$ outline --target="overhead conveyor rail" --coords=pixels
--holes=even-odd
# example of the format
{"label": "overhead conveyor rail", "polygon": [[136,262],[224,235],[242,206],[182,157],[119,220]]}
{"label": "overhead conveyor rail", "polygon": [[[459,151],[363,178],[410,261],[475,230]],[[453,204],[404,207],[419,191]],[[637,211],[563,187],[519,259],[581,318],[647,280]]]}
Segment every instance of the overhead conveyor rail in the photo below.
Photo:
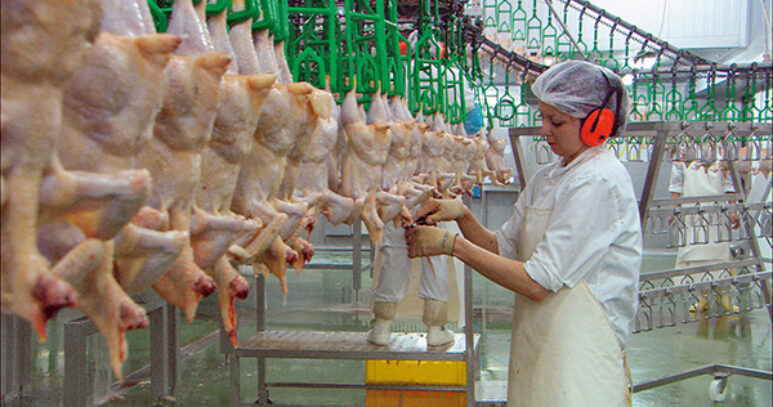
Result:
{"label": "overhead conveyor rail", "polygon": [[[480,104],[491,128],[496,123],[503,127],[535,126],[539,122],[534,110],[516,98],[514,102],[492,86],[503,88],[518,87],[514,94],[528,94],[528,83],[552,63],[568,60],[583,59],[606,67],[625,77],[633,103],[630,121],[685,120],[690,121],[773,122],[773,95],[771,88],[773,81],[773,66],[769,63],[730,64],[722,66],[671,44],[586,1],[574,0],[533,0],[531,9],[524,0],[492,0],[483,2],[482,15],[477,24],[468,24],[469,31],[482,30],[481,34],[473,34],[473,50],[480,50],[483,54],[472,52],[473,68],[471,74]],[[513,71],[518,74],[493,81],[494,62],[500,62],[504,71]],[[500,104],[506,106],[522,104],[520,115],[502,114]],[[490,57],[488,66],[484,65],[487,53]],[[582,37],[592,33],[592,41]],[[619,42],[622,37],[625,43],[623,49]],[[643,63],[646,58],[652,66]],[[487,76],[482,68],[488,68]]]}

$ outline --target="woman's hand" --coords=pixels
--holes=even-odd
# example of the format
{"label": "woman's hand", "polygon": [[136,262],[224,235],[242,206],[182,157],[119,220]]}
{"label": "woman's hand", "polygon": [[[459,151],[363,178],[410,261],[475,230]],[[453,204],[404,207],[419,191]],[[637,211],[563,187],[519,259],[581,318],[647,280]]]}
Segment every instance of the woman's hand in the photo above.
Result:
{"label": "woman's hand", "polygon": [[420,224],[435,225],[436,223],[444,221],[455,221],[464,217],[467,209],[461,201],[448,199],[430,199],[428,203],[418,210],[415,217],[415,223]]}
{"label": "woman's hand", "polygon": [[409,258],[442,255],[453,255],[454,246],[457,235],[446,230],[440,228],[429,226],[415,226],[406,229],[405,236],[408,247],[408,254]]}

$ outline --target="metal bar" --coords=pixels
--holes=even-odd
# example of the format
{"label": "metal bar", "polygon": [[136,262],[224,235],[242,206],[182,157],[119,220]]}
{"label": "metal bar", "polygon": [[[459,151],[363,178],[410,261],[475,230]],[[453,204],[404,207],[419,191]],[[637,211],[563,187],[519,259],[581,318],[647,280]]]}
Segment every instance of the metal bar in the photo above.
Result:
{"label": "metal bar", "polygon": [[[481,46],[485,46],[491,49],[490,53],[491,53],[497,56],[495,57],[504,63],[508,63],[516,65],[523,69],[527,69],[539,74],[549,68],[547,66],[534,62],[523,57],[518,54],[505,49],[498,44],[485,37],[481,37],[480,42]],[[498,56],[502,54],[502,58]]]}
{"label": "metal bar", "polygon": [[65,322],[64,327],[64,348],[65,352],[64,371],[64,389],[67,389],[67,396],[63,398],[63,407],[87,407],[87,396],[89,392],[89,387],[86,381],[86,339],[87,333],[83,326],[90,322],[81,318],[74,321]]}
{"label": "metal bar", "polygon": [[636,384],[632,387],[634,393],[673,383],[694,377],[713,373],[716,365],[708,365],[673,375],[667,376]]}
{"label": "metal bar", "polygon": [[[472,270],[469,266],[465,265],[463,269],[464,271],[464,301],[465,323],[465,349],[464,354],[466,373],[466,391],[467,407],[474,407],[475,403],[475,370],[476,365],[474,362],[475,358],[474,335],[473,306],[473,293]],[[465,205],[469,207],[471,203],[470,197],[465,195],[463,199]]]}
{"label": "metal bar", "polygon": [[773,380],[773,372],[734,366],[718,364],[714,366],[716,366],[716,371],[719,372],[727,373],[756,378],[768,380]]}
{"label": "metal bar", "polygon": [[726,194],[722,195],[717,195],[697,197],[686,197],[663,199],[653,200],[650,202],[650,206],[664,206],[677,205],[689,203],[710,202],[721,202],[737,200],[741,198],[738,194]]}
{"label": "metal bar", "polygon": [[256,288],[255,292],[256,300],[256,329],[259,333],[265,330],[266,306],[266,295],[265,278],[263,274],[258,274],[256,277]]}
{"label": "metal bar", "polygon": [[[343,270],[349,270],[354,268],[356,266],[353,264],[343,264],[321,263],[314,264],[306,264],[303,269],[322,269]],[[353,285],[354,287],[354,282]]]}
{"label": "metal bar", "polygon": [[639,291],[639,298],[645,298],[649,299],[667,296],[671,296],[680,293],[707,290],[717,287],[731,286],[741,283],[750,283],[756,279],[765,280],[769,280],[773,278],[770,271],[769,272],[757,273],[707,281],[698,282],[687,285],[679,285]]}
{"label": "metal bar", "polygon": [[481,190],[481,203],[482,215],[481,217],[484,227],[489,228],[488,200],[488,194],[486,190],[482,184],[480,188]]}
{"label": "metal bar", "polygon": [[258,391],[259,395],[258,404],[260,405],[264,405],[268,403],[268,393],[266,379],[266,360],[262,357],[257,357],[257,371]]}
{"label": "metal bar", "polygon": [[315,350],[310,351],[301,349],[295,350],[257,349],[247,349],[239,348],[235,350],[235,354],[240,357],[282,358],[305,359],[336,359],[359,360],[410,360],[433,361],[464,361],[464,353],[459,353],[450,354],[444,353],[406,352],[389,353],[383,352],[345,351]]}
{"label": "metal bar", "polygon": [[225,354],[230,372],[230,403],[232,407],[241,405],[240,368],[240,359],[233,352]]}
{"label": "metal bar", "polygon": [[475,369],[477,365],[475,362],[475,351],[473,333],[474,326],[473,317],[472,290],[472,270],[467,266],[465,266],[465,276],[464,281],[465,285],[464,289],[465,293],[465,351],[464,353],[466,366],[466,385],[467,407],[474,407],[475,403]]}
{"label": "metal bar", "polygon": [[150,312],[150,335],[151,339],[150,346],[150,353],[155,356],[150,358],[151,378],[151,393],[154,398],[160,398],[168,395],[168,357],[167,352],[164,352],[164,347],[167,325],[165,321],[166,312],[165,314],[163,307],[154,310]]}
{"label": "metal bar", "polygon": [[[463,269],[464,271],[464,352],[465,372],[467,376],[466,394],[467,398],[467,407],[475,407],[475,369],[476,365],[475,360],[475,324],[473,320],[472,298],[472,269],[465,264]],[[461,199],[468,208],[471,203],[471,198],[466,195]],[[483,188],[481,188],[481,194],[483,194]]]}
{"label": "metal bar", "polygon": [[425,386],[417,385],[403,385],[399,384],[389,385],[379,385],[356,383],[324,383],[294,382],[267,382],[267,387],[282,387],[305,388],[319,388],[342,389],[351,389],[356,390],[360,389],[377,390],[388,390],[429,391],[445,391],[464,392],[465,386],[441,386],[429,385]]}
{"label": "metal bar", "polygon": [[166,330],[167,338],[166,342],[167,346],[167,375],[168,391],[170,395],[174,395],[181,377],[180,356],[179,330],[180,320],[180,313],[176,306],[169,305],[165,305],[167,329]]}
{"label": "metal bar", "polygon": [[525,187],[527,180],[525,157],[522,153],[521,149],[522,147],[520,140],[514,133],[514,128],[510,128],[509,132],[510,134],[511,150],[512,148],[516,169],[517,169],[520,186],[522,189]]}
{"label": "metal bar", "polygon": [[761,370],[718,364],[714,364],[700,367],[676,374],[647,381],[634,385],[634,392],[639,392],[685,380],[694,377],[704,375],[715,375],[718,373],[725,373],[734,374],[768,380],[773,380],[773,373]]}
{"label": "metal bar", "polygon": [[362,262],[361,258],[362,238],[362,227],[361,222],[357,221],[353,224],[352,261],[353,266],[352,273],[352,285],[355,295],[355,303],[359,303],[359,292],[361,288],[361,284]]}
{"label": "metal bar", "polygon": [[[757,211],[766,209],[766,205],[761,203],[757,204],[739,204],[717,205],[700,205],[680,207],[677,210],[683,215],[693,215],[703,213],[716,213],[724,211],[733,211],[750,210]],[[676,208],[664,205],[660,207],[650,208],[649,211],[650,215],[658,215],[662,216],[666,215],[673,214]],[[743,236],[736,240],[743,240],[749,237]],[[695,204],[699,202],[691,202]],[[712,200],[708,200],[710,203]]]}
{"label": "metal bar", "polygon": [[640,274],[639,281],[641,282],[650,280],[667,278],[677,276],[700,273],[704,273],[710,271],[719,270],[728,268],[749,266],[757,264],[755,259],[746,259],[732,262],[717,263],[712,265],[708,265],[662,271],[653,272]]}
{"label": "metal bar", "polygon": [[29,368],[32,362],[31,355],[31,340],[32,330],[30,324],[23,320],[16,318],[16,326],[14,334],[16,341],[16,347],[15,352],[12,356],[15,362],[14,372],[15,385],[19,391],[19,395],[24,395],[24,387],[29,381]]}
{"label": "metal bar", "polygon": [[15,317],[8,314],[2,314],[0,317],[0,345],[3,357],[0,357],[0,395],[2,395],[2,399],[0,403],[5,403],[7,398],[12,398],[14,378],[14,371],[12,363],[9,361],[12,359],[4,355],[13,355],[15,352],[13,345],[13,337],[12,333],[14,330],[13,326]]}
{"label": "metal bar", "polygon": [[657,181],[661,166],[663,154],[665,150],[665,142],[667,133],[657,126],[657,132],[655,142],[653,149],[652,159],[649,164],[641,196],[640,209],[639,207],[640,215],[641,225],[646,225],[648,216],[647,209],[651,204],[654,194],[655,185]]}

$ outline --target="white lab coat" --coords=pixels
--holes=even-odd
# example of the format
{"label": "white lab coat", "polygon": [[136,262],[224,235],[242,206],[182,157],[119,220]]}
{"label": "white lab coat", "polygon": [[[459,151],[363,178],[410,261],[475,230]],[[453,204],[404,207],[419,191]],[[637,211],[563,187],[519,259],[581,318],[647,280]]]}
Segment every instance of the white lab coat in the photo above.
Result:
{"label": "white lab coat", "polygon": [[541,168],[527,184],[515,205],[513,215],[496,233],[500,256],[518,260],[517,246],[526,208],[543,208],[552,212],[542,239],[524,266],[527,273],[533,280],[549,291],[557,292],[565,286],[573,288],[583,281],[607,313],[620,346],[624,348],[636,310],[638,282],[642,251],[642,236],[636,198],[630,176],[618,159],[602,145],[588,149],[564,168],[559,161]]}

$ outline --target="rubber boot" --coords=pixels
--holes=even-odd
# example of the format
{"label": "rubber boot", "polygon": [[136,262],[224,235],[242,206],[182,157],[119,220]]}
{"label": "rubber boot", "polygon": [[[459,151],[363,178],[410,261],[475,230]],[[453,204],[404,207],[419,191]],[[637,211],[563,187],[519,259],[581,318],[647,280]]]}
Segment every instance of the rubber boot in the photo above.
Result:
{"label": "rubber boot", "polygon": [[397,303],[391,302],[374,302],[374,306],[373,310],[376,317],[374,325],[368,336],[367,341],[373,344],[385,346],[389,344],[391,333],[391,329],[392,321],[396,314]]}
{"label": "rubber boot", "polygon": [[444,327],[448,317],[448,303],[444,301],[425,299],[423,317],[423,322],[427,325],[428,329],[427,342],[428,346],[435,346],[444,345],[450,343],[454,340],[454,333]]}

